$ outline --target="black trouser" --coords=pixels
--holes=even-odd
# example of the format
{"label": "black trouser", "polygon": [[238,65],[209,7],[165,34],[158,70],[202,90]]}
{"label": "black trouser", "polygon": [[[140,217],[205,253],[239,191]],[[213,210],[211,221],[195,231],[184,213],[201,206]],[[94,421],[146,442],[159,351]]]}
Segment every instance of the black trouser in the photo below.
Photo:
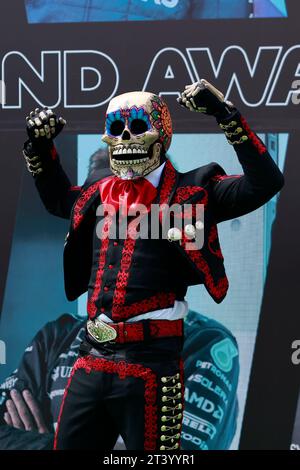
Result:
{"label": "black trouser", "polygon": [[183,369],[180,357],[183,338],[172,337],[170,338],[151,339],[147,342],[120,344],[105,343],[95,346],[90,338],[82,342],[79,357],[74,365],[61,407],[55,439],[55,449],[85,449],[112,450],[120,433],[128,450],[171,450],[179,448],[184,396]]}

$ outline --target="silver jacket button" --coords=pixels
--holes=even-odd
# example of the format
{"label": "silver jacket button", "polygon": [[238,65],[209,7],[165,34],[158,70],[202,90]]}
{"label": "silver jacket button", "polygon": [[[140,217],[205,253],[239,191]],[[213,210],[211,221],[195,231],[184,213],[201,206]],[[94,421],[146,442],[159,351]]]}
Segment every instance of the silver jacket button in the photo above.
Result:
{"label": "silver jacket button", "polygon": [[191,224],[189,224],[185,226],[184,231],[186,236],[190,239],[194,239],[196,235],[196,231],[195,227]]}
{"label": "silver jacket button", "polygon": [[200,221],[197,221],[195,225],[197,230],[203,230],[204,228],[204,224],[203,222],[199,220]]}
{"label": "silver jacket button", "polygon": [[181,230],[175,227],[169,229],[167,235],[169,241],[178,241],[182,239],[182,235]]}

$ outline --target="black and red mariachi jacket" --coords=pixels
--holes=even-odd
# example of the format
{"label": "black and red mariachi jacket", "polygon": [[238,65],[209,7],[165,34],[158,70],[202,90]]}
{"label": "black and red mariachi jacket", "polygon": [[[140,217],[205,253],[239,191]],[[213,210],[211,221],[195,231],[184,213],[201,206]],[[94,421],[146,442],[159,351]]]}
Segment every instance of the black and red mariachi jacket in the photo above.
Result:
{"label": "black and red mariachi jacket", "polygon": [[228,284],[218,237],[217,223],[241,216],[260,207],[275,195],[283,186],[283,176],[262,142],[251,130],[240,114],[236,114],[220,124],[235,150],[244,171],[243,175],[226,175],[224,170],[216,163],[211,163],[186,173],[177,172],[168,160],[159,181],[157,198],[153,203],[162,204],[204,204],[204,244],[201,249],[193,250],[187,249],[187,244],[191,241],[183,236],[181,242],[170,242],[166,239],[153,240],[128,238],[124,240],[112,237],[101,240],[95,237],[95,229],[97,222],[96,209],[100,204],[99,181],[110,174],[109,169],[95,180],[90,180],[81,187],[73,187],[62,168],[58,156],[53,157],[54,153],[40,155],[43,171],[35,177],[36,185],[45,206],[50,213],[71,220],[64,251],[64,270],[66,295],[69,300],[74,300],[84,292],[89,291],[88,312],[91,319],[103,312],[114,321],[122,321],[140,314],[173,306],[176,300],[183,300],[189,285],[204,284],[211,297],[218,303],[224,299],[228,288]]}

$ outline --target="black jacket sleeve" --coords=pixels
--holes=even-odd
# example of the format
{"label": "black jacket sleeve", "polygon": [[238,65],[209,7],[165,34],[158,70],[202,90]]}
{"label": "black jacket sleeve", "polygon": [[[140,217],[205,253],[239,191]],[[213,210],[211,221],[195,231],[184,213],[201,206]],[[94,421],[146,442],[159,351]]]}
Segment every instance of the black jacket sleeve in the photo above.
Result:
{"label": "black jacket sleeve", "polygon": [[27,162],[27,166],[29,170],[33,175],[38,192],[47,211],[54,215],[64,218],[70,219],[71,211],[75,201],[80,194],[81,188],[77,186],[72,186],[71,182],[61,166],[60,160],[56,150],[54,144],[37,149],[32,144],[29,140],[24,143],[24,156]]}
{"label": "black jacket sleeve", "polygon": [[[68,350],[71,340],[75,338],[73,333],[74,325],[79,324],[71,314],[63,314],[56,320],[48,323],[42,328],[38,332],[26,348],[17,369],[0,384],[0,450],[28,450],[53,449],[53,418],[51,410],[51,404],[48,393],[53,366],[61,353]],[[39,404],[46,426],[52,432],[41,434],[36,431],[28,431],[16,429],[7,425],[4,420],[4,414],[6,410],[6,402],[10,397],[10,391],[15,388],[21,392],[28,388]]]}
{"label": "black jacket sleeve", "polygon": [[235,218],[253,211],[267,202],[283,187],[284,181],[284,177],[272,158],[264,144],[255,133],[251,130],[243,117],[236,111],[227,119],[219,122],[220,127],[224,130],[229,143],[233,146],[244,173],[243,175],[226,175],[223,169],[220,166],[218,174],[211,179],[215,205],[214,210],[217,222]]}
{"label": "black jacket sleeve", "polygon": [[0,386],[1,399],[0,410],[0,423],[4,423],[3,417],[6,410],[6,402],[10,397],[10,391],[15,388],[21,392],[26,389],[29,389],[41,407],[46,425],[51,429],[52,423],[51,424],[50,402],[47,394],[46,385],[46,379],[48,371],[49,353],[50,351],[47,342],[48,333],[46,329],[50,329],[46,326],[39,331],[25,350],[18,367],[10,376],[6,378]]}
{"label": "black jacket sleeve", "polygon": [[52,450],[53,448],[54,437],[54,433],[50,433],[42,434],[36,431],[26,431],[17,429],[7,425],[0,425],[0,450]]}
{"label": "black jacket sleeve", "polygon": [[26,349],[17,370],[12,373],[0,386],[0,393],[1,397],[0,406],[0,450],[15,450],[19,449],[24,450],[29,450],[51,449],[53,438],[53,433],[40,434],[36,431],[27,431],[14,428],[5,424],[4,418],[4,414],[6,410],[6,402],[10,397],[10,392],[13,388],[21,391],[25,389],[29,389],[41,407],[45,423],[50,431],[52,428],[52,424],[50,410],[50,403],[45,389],[47,370],[47,353],[44,330],[40,330]]}

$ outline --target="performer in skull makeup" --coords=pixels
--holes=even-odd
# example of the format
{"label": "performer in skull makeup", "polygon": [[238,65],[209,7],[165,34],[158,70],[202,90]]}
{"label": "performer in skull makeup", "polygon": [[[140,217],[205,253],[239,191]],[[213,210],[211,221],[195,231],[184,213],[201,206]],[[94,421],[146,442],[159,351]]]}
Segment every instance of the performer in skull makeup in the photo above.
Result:
{"label": "performer in skull makeup", "polygon": [[[55,449],[112,449],[120,432],[128,450],[174,450],[180,448],[180,435],[183,412],[183,381],[181,357],[183,320],[187,312],[185,297],[188,285],[204,284],[209,294],[218,303],[224,299],[228,285],[218,238],[217,223],[241,216],[263,205],[283,187],[283,177],[264,145],[232,104],[224,101],[223,95],[204,79],[185,88],[178,101],[186,109],[214,116],[235,151],[245,174],[230,176],[215,162],[183,174],[175,170],[167,156],[172,137],[172,125],[169,110],[161,98],[152,93],[140,92],[125,93],[112,99],[108,107],[103,141],[108,144],[111,171],[87,182],[83,187],[73,187],[62,168],[53,141],[66,122],[47,109],[36,109],[27,119],[28,140],[25,144],[23,153],[43,202],[50,213],[72,220],[64,251],[65,289],[68,299],[73,300],[88,290],[88,316],[86,337],[81,346],[81,354],[74,367],[62,404],[55,440]],[[120,204],[125,201],[128,209],[142,203],[150,212],[151,205],[192,204],[192,222],[180,229],[170,227],[165,238],[147,239],[131,237],[129,228],[125,239],[119,237],[117,222],[125,216]],[[110,204],[116,210],[118,218],[100,215],[101,204]],[[204,230],[204,243],[202,248],[191,249],[200,230]],[[195,217],[197,204],[204,204],[204,223]],[[102,230],[99,237],[99,221]]]}

